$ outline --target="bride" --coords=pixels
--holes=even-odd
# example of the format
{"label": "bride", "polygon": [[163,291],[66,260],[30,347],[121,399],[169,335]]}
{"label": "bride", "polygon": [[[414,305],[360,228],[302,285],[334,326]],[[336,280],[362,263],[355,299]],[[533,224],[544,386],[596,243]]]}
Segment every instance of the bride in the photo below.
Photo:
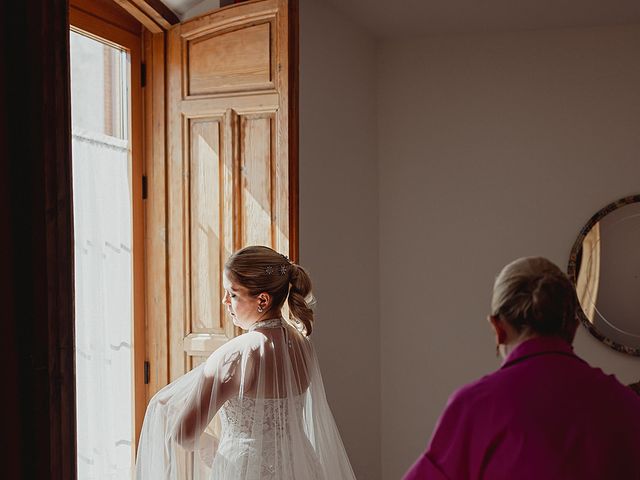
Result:
{"label": "bride", "polygon": [[[316,355],[309,338],[313,327],[313,314],[309,304],[312,299],[310,278],[304,269],[268,247],[251,245],[233,254],[225,265],[223,281],[225,292],[223,301],[236,325],[247,331],[219,348],[201,365],[164,388],[153,397],[147,409],[140,439],[136,466],[137,480],[183,480],[187,478],[214,480],[338,480],[355,478],[326,399]],[[281,309],[287,299],[293,323],[283,319]]]}

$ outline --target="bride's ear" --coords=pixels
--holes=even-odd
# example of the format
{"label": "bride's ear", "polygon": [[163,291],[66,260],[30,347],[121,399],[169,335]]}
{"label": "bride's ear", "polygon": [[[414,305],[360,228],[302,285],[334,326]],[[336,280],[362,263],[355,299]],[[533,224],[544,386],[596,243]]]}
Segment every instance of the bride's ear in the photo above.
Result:
{"label": "bride's ear", "polygon": [[272,304],[272,299],[271,295],[265,292],[261,292],[257,297],[258,306],[262,308],[263,310],[267,311],[271,308]]}

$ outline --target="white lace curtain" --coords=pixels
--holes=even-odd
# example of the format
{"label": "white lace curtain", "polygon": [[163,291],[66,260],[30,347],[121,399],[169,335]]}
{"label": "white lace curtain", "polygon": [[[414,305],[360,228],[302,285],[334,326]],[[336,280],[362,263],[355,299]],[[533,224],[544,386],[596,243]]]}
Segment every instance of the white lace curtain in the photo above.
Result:
{"label": "white lace curtain", "polygon": [[75,241],[76,355],[78,480],[126,480],[132,478],[132,450],[133,428],[132,395],[132,232],[129,153],[127,141],[74,128],[72,141],[73,155],[73,186]]}

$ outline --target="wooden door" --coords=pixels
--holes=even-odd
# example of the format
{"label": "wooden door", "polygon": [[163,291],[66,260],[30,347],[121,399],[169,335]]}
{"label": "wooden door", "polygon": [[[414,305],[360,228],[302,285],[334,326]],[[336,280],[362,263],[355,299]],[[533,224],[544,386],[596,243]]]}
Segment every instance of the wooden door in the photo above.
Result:
{"label": "wooden door", "polygon": [[292,246],[296,214],[296,181],[290,168],[290,147],[292,124],[290,117],[289,6],[287,0],[261,0],[224,8],[176,26],[167,32],[167,218],[169,379],[173,380],[199,363],[218,347],[238,333],[222,304],[222,269],[229,254],[245,245],[260,244],[271,246],[281,253],[295,255]]}

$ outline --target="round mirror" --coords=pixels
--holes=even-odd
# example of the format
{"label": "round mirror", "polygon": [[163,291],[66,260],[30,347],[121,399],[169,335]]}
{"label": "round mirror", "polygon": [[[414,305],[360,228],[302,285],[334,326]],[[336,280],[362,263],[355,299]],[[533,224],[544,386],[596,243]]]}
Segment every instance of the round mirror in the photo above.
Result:
{"label": "round mirror", "polygon": [[572,249],[568,267],[568,274],[575,287],[581,308],[578,313],[582,322],[593,335],[607,345],[619,351],[633,355],[640,355],[640,195],[624,198],[605,207],[595,214],[581,231]]}

